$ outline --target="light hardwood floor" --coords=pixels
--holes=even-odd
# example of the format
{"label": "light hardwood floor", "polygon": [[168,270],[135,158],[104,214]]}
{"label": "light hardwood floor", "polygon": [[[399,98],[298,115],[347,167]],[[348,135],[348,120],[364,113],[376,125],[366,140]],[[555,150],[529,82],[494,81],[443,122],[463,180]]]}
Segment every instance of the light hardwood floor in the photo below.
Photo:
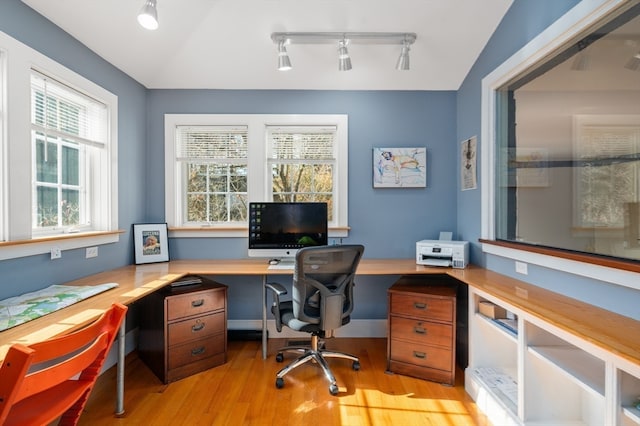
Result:
{"label": "light hardwood floor", "polygon": [[[277,363],[274,356],[276,349],[286,343],[281,339],[269,339],[269,358],[262,360],[260,341],[230,341],[228,347],[228,362],[223,365],[167,385],[162,384],[133,352],[126,359],[125,415],[117,419],[113,414],[115,403],[115,367],[108,370],[100,377],[80,421],[81,425],[303,425],[401,425],[450,426],[467,425],[490,426],[488,422],[464,390],[462,372],[458,370],[456,383],[453,387],[400,375],[386,373],[386,339],[361,338],[357,339],[336,338],[327,341],[327,347],[349,352],[360,357],[361,371],[352,371],[351,362],[344,360],[329,360],[341,392],[336,396],[330,396],[327,382],[317,366],[310,364],[300,367],[285,377],[285,387],[279,390],[275,386],[275,374],[284,364]],[[285,357],[285,364],[292,358]]]}

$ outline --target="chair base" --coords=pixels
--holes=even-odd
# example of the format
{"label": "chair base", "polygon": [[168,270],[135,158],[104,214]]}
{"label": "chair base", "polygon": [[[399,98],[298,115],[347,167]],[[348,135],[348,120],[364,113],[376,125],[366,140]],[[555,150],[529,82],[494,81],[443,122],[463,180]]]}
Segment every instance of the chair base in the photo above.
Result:
{"label": "chair base", "polygon": [[345,353],[332,351],[324,349],[324,344],[319,342],[318,336],[312,334],[310,346],[287,346],[279,349],[276,359],[279,363],[283,361],[282,352],[295,352],[300,354],[298,358],[282,369],[277,373],[276,382],[276,387],[281,388],[284,386],[284,376],[296,368],[308,362],[314,362],[321,367],[326,378],[329,382],[329,390],[332,395],[338,395],[338,388],[335,377],[332,372],[325,358],[341,358],[353,361],[352,368],[356,371],[360,369],[360,363],[358,357]]}

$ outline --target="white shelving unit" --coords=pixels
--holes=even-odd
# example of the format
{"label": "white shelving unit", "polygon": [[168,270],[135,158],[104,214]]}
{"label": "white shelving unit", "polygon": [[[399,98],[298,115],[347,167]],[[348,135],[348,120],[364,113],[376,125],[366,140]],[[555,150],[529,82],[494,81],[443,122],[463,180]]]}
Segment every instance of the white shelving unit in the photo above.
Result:
{"label": "white shelving unit", "polygon": [[[540,315],[515,306],[496,296],[470,285],[469,290],[469,365],[465,373],[465,388],[494,425],[536,425],[559,426],[570,425],[599,426],[640,426],[640,411],[635,407],[640,396],[640,366],[629,362],[578,336],[545,320]],[[493,320],[479,313],[479,302],[491,302],[504,309],[517,318],[517,331],[512,332],[499,325]],[[491,372],[505,374],[513,385],[506,394],[486,377]]]}

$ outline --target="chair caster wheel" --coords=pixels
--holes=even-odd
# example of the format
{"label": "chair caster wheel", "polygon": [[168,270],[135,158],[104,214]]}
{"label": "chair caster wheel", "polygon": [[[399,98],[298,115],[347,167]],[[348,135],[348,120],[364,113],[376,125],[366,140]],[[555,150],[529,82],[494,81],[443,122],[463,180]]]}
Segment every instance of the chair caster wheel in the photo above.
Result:
{"label": "chair caster wheel", "polygon": [[358,361],[354,361],[352,365],[352,369],[356,371],[359,371],[360,369],[360,362]]}
{"label": "chair caster wheel", "polygon": [[283,378],[277,378],[275,383],[276,387],[276,388],[280,389],[284,387],[284,382]]}
{"label": "chair caster wheel", "polygon": [[330,394],[334,396],[336,396],[338,393],[339,392],[338,387],[336,384],[331,384],[329,387]]}
{"label": "chair caster wheel", "polygon": [[284,357],[282,353],[278,353],[275,358],[276,361],[280,363],[282,363],[284,359]]}

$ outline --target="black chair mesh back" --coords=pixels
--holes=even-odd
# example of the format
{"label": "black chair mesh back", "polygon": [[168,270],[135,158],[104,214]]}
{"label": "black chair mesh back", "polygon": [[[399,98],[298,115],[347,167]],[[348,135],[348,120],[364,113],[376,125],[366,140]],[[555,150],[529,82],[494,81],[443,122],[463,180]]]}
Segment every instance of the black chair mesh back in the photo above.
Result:
{"label": "black chair mesh back", "polygon": [[307,247],[299,250],[296,257],[296,264],[294,273],[292,295],[294,314],[299,320],[312,324],[318,324],[320,329],[326,331],[335,329],[347,323],[353,308],[353,287],[356,270],[364,250],[363,245],[340,245],[332,246]]}

